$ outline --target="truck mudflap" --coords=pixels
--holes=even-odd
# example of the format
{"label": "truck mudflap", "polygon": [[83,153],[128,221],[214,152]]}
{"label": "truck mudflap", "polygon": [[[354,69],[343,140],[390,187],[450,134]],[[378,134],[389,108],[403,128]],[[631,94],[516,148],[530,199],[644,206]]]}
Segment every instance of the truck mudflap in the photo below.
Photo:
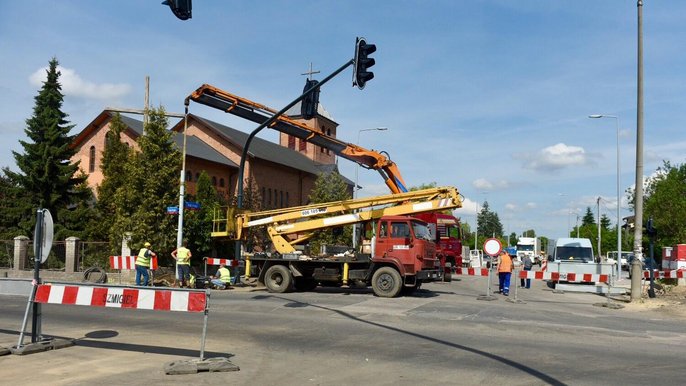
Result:
{"label": "truck mudflap", "polygon": [[434,281],[441,280],[442,276],[440,270],[436,269],[432,270],[422,270],[416,273],[416,278],[421,281],[424,282]]}

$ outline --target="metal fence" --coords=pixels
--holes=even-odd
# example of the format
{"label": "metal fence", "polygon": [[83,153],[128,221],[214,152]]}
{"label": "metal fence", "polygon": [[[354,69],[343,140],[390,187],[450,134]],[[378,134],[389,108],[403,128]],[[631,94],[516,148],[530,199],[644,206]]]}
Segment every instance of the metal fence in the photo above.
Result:
{"label": "metal fence", "polygon": [[109,271],[109,256],[111,255],[108,242],[85,242],[81,241],[78,246],[79,253],[78,254],[79,258],[77,264],[79,271],[84,271],[92,267],[97,267]]}
{"label": "metal fence", "polygon": [[13,267],[14,259],[14,240],[0,240],[0,268],[5,269],[10,269]]}
{"label": "metal fence", "polygon": [[[54,241],[50,250],[47,260],[41,265],[41,269],[57,271],[64,271],[66,255],[66,241]],[[35,260],[34,245],[33,241],[29,240],[27,250],[27,257],[25,265],[22,269],[32,270],[35,266]]]}
{"label": "metal fence", "polygon": [[[107,270],[109,267],[109,256],[111,255],[108,242],[93,242],[79,241],[76,246],[77,252],[76,270],[83,271],[92,267],[97,267]],[[66,251],[66,241],[54,241],[46,262],[41,265],[41,269],[55,271],[65,271]],[[14,269],[14,254],[15,240],[0,240],[0,269]],[[21,270],[34,270],[35,264],[34,242],[28,239],[27,244],[26,258],[22,267],[17,268]]]}

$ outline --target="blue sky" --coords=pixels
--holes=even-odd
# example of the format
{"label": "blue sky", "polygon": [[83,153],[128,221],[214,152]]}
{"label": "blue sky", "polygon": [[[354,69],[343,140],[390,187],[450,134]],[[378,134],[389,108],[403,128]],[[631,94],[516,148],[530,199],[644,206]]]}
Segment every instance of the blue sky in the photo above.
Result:
{"label": "blue sky", "polygon": [[[11,150],[17,151],[45,68],[53,55],[60,61],[66,113],[78,132],[107,106],[143,108],[145,75],[151,78],[151,103],[182,113],[184,98],[204,82],[280,110],[300,93],[310,61],[321,79],[353,57],[355,36],[363,36],[377,45],[375,77],[362,91],[352,87],[350,68],[323,87],[320,100],[339,125],[338,138],[369,148],[388,152],[410,186],[433,182],[458,187],[465,197],[464,208],[455,213],[474,226],[476,205],[487,200],[509,233],[532,228],[542,235],[559,238],[601,196],[600,211],[616,222],[616,120],[586,118],[590,113],[619,116],[622,191],[632,186],[635,178],[637,13],[635,0],[594,1],[506,0],[456,1],[195,1],[192,20],[180,21],[158,1],[4,1],[0,21],[0,100],[0,165],[15,168]],[[645,130],[644,170],[647,177],[666,159],[677,165],[685,161],[686,145],[682,124],[686,115],[686,22],[686,2],[674,0],[644,1]],[[189,111],[248,132],[257,126],[193,103]],[[387,189],[375,172],[359,169],[360,195],[387,194]],[[355,165],[340,159],[340,172],[354,180]],[[277,134],[267,130],[261,137],[276,141]],[[630,214],[626,199],[622,201],[622,216]],[[388,131],[359,131],[377,127],[388,127]]]}

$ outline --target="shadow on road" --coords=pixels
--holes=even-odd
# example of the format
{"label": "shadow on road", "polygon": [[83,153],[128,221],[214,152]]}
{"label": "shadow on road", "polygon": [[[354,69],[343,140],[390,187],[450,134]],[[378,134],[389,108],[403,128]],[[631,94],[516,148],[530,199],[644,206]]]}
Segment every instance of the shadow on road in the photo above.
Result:
{"label": "shadow on road", "polygon": [[564,385],[566,384],[550,376],[535,369],[504,357],[473,348],[424,335],[375,322],[364,320],[357,317],[346,312],[319,305],[299,301],[280,296],[270,295],[260,295],[264,298],[269,297],[286,301],[290,307],[313,307],[333,312],[352,320],[399,333],[433,342],[442,345],[465,351],[497,361],[503,364],[517,369],[539,379],[541,381],[551,385]]}
{"label": "shadow on road", "polygon": [[[196,350],[173,347],[124,343],[118,342],[111,342],[92,339],[105,339],[118,336],[119,332],[112,330],[99,330],[86,333],[84,337],[74,339],[66,337],[45,334],[44,338],[54,338],[74,341],[75,345],[92,348],[116,350],[165,355],[184,357],[200,357],[200,351]],[[218,352],[211,352],[205,351],[205,358],[219,357],[230,358],[234,356],[233,354]],[[20,332],[15,330],[0,329],[0,334],[15,335],[19,336]],[[29,340],[30,342],[30,332],[28,332]]]}

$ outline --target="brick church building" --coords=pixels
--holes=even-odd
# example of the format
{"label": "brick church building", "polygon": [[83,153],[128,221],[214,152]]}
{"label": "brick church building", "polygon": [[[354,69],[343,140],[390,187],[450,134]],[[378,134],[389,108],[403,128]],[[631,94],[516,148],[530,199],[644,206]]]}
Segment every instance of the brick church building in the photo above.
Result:
{"label": "brick church building", "polygon": [[[255,137],[251,143],[245,166],[245,180],[253,181],[261,195],[263,209],[288,207],[308,204],[309,195],[319,174],[337,171],[336,155],[328,150],[280,132],[279,144]],[[236,195],[238,172],[241,154],[249,134],[193,114],[188,115],[186,154],[186,193],[194,194],[198,177],[203,170],[209,175],[216,190],[230,197]],[[88,176],[88,184],[94,188],[102,182],[103,176],[100,166],[107,132],[115,113],[105,110],[86,126],[76,137],[73,143],[76,153],[71,161],[80,161],[81,168]],[[320,104],[317,116],[311,120],[300,121],[315,129],[335,138],[338,125]],[[137,150],[137,140],[143,133],[143,121],[122,115],[121,120],[128,127],[121,135],[122,141]],[[182,149],[184,121],[180,120],[170,129],[175,132],[174,141]],[[289,112],[290,118],[298,118],[300,106],[296,105]],[[351,196],[354,183],[345,178]]]}

